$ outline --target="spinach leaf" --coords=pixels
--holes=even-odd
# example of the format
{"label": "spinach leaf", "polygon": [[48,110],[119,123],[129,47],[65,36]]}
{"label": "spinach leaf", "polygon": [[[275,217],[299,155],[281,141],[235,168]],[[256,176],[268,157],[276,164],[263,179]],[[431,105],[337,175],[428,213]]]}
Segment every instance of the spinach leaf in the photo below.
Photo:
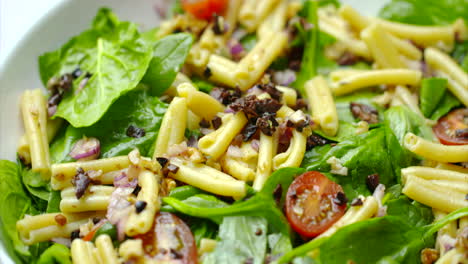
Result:
{"label": "spinach leaf", "polygon": [[219,236],[220,240],[214,250],[205,256],[203,263],[207,264],[212,263],[246,263],[247,261],[258,264],[264,263],[267,246],[267,221],[264,217],[246,216],[233,216],[229,217],[224,217],[219,230]]}
{"label": "spinach leaf", "polygon": [[[420,217],[420,219],[412,219],[412,222],[408,222],[408,217],[403,214],[389,215],[359,222],[343,227],[330,237],[325,237],[313,240],[285,254],[278,262],[285,263],[297,256],[301,256],[313,250],[317,250],[319,254],[317,258],[321,263],[346,263],[350,261],[357,263],[420,263],[420,252],[423,248],[432,246],[434,243],[434,234],[449,222],[468,215],[468,208],[463,208],[451,213],[439,221],[426,225],[422,225],[431,220],[422,214],[415,214],[411,217]],[[411,225],[417,223],[417,226]]]}
{"label": "spinach leaf", "polygon": [[61,244],[53,244],[41,254],[39,259],[36,264],[70,264],[72,263],[70,249],[67,247]]}
{"label": "spinach leaf", "polygon": [[386,19],[404,23],[422,25],[444,25],[449,24],[458,18],[463,18],[466,20],[468,17],[468,5],[466,5],[466,0],[447,0],[443,1],[437,0],[393,0],[384,6],[380,11],[379,16]]}
{"label": "spinach leaf", "polygon": [[204,219],[189,217],[191,218],[184,219],[184,220],[189,226],[192,232],[196,242],[197,246],[200,246],[200,242],[202,238],[206,238],[215,239],[218,232],[218,225],[210,221],[207,221]]}
{"label": "spinach leaf", "polygon": [[268,235],[268,248],[270,249],[270,253],[273,259],[277,258],[292,250],[292,246],[290,238],[280,233],[274,233]]}
{"label": "spinach leaf", "polygon": [[462,104],[451,92],[447,91],[435,110],[433,112],[430,119],[435,120],[437,120],[451,111],[452,109],[462,105]]}
{"label": "spinach leaf", "polygon": [[84,127],[89,126],[97,122],[114,102],[122,95],[136,87],[145,73],[152,57],[152,43],[142,38],[137,29],[137,25],[129,22],[117,22],[115,16],[106,9],[101,9],[98,13],[92,28],[73,38],[61,48],[55,51],[46,53],[39,57],[39,65],[42,80],[44,84],[52,77],[72,72],[77,66],[83,71],[91,74],[85,85],[81,83],[85,77],[85,73],[74,81],[72,90],[66,94],[57,109],[56,116],[63,117],[75,127]]}
{"label": "spinach leaf", "polygon": [[204,92],[206,93],[210,93],[210,92],[215,86],[211,83],[204,80],[196,76],[192,76],[191,78],[193,83],[199,90]]}
{"label": "spinach leaf", "polygon": [[145,74],[142,80],[142,82],[150,86],[152,95],[159,96],[163,94],[170,86],[174,80],[181,66],[185,61],[193,41],[193,37],[187,33],[180,33],[167,36],[157,41],[154,46],[153,57]]}
{"label": "spinach leaf", "polygon": [[427,78],[422,81],[421,85],[420,94],[420,105],[421,111],[424,115],[424,116],[429,118],[432,114],[443,97],[446,91],[447,79],[443,78]]}
{"label": "spinach leaf", "polygon": [[255,33],[251,33],[246,35],[240,39],[240,43],[247,52],[253,49],[255,46],[258,40],[257,41],[257,37]]}
{"label": "spinach leaf", "polygon": [[46,211],[46,213],[55,213],[60,212],[60,206],[61,196],[61,192],[59,191],[51,191],[49,197],[47,206]]}
{"label": "spinach leaf", "polygon": [[389,108],[384,114],[386,124],[391,128],[395,135],[398,139],[401,145],[403,145],[404,136],[409,132],[411,132],[426,139],[430,140],[434,140],[435,138],[431,128],[426,124],[423,118],[419,116],[415,113],[405,106],[398,106]]}
{"label": "spinach leaf", "polygon": [[379,173],[380,184],[391,185],[395,183],[397,178],[394,172],[393,165],[393,161],[388,158],[387,138],[388,134],[385,127],[374,129],[366,133],[342,141],[333,147],[329,145],[314,148],[306,153],[301,166],[309,170],[317,170],[323,172],[329,172],[332,168],[326,161],[334,156],[339,159],[342,165],[348,168],[348,172],[347,176],[339,175],[335,175],[331,178],[340,184],[343,188],[348,198],[352,199],[356,197],[360,194],[366,195],[370,193],[366,185],[366,179],[369,174]]}
{"label": "spinach leaf", "polygon": [[23,217],[25,213],[29,212],[31,205],[31,200],[23,187],[21,180],[21,171],[18,165],[13,162],[4,160],[0,160],[0,224],[1,237],[4,242],[5,247],[9,255],[17,262],[26,261],[31,254],[28,247],[20,239],[16,229],[16,222]]}
{"label": "spinach leaf", "polygon": [[422,227],[429,224],[433,222],[433,216],[431,208],[419,203],[415,201],[411,201],[408,197],[404,196],[386,202],[387,210],[387,215],[397,216],[402,219],[411,226],[418,227]]}
{"label": "spinach leaf", "polygon": [[464,40],[466,41],[460,42],[456,42],[455,45],[454,49],[451,55],[460,65],[464,70],[466,72],[468,72],[468,41]]}
{"label": "spinach leaf", "polygon": [[357,135],[356,132],[357,126],[351,123],[344,121],[339,120],[339,128],[336,135],[334,136],[330,136],[326,134],[321,130],[317,130],[313,133],[317,134],[322,137],[332,141],[340,142],[349,138],[353,137]]}
{"label": "spinach leaf", "polygon": [[[316,62],[317,60],[317,55],[320,54],[320,50],[318,50],[319,38],[319,30],[313,28],[306,31],[302,30],[302,37],[305,41],[304,46],[304,50],[300,70],[295,81],[292,86],[299,90],[304,95],[304,86],[305,82],[309,80],[317,74]],[[318,17],[317,13],[318,5],[316,1],[306,1],[302,10],[303,15],[306,19],[308,23],[312,24],[314,27],[318,27]]]}
{"label": "spinach leaf", "polygon": [[[58,136],[52,144],[50,149],[52,162],[56,163],[69,162],[74,160],[68,155],[75,142],[85,136],[98,138],[101,145],[101,157],[105,158],[128,154],[133,148],[138,148],[141,154],[145,156],[150,156],[150,150],[156,140],[163,116],[168,106],[157,98],[149,96],[147,89],[137,89],[125,95],[115,102],[101,120],[92,126],[85,128],[76,128],[72,126],[68,126],[65,132]],[[144,136],[138,138],[127,136],[126,130],[132,125],[145,131]]]}
{"label": "spinach leaf", "polygon": [[190,185],[183,185],[185,186],[180,186],[175,188],[170,191],[169,196],[180,200],[184,200],[192,196],[205,193],[205,192],[200,189]]}
{"label": "spinach leaf", "polygon": [[268,179],[261,191],[256,193],[251,197],[246,200],[242,200],[230,205],[222,206],[223,202],[211,195],[195,195],[185,200],[181,200],[171,197],[164,197],[163,202],[171,207],[178,212],[194,217],[207,218],[219,223],[221,218],[229,216],[261,216],[272,220],[269,222],[270,230],[281,233],[285,235],[290,235],[290,227],[285,217],[282,212],[278,207],[273,194],[275,189],[280,185],[283,191],[282,196],[280,200],[280,204],[284,203],[287,189],[296,176],[304,172],[302,168],[283,168],[273,173]]}

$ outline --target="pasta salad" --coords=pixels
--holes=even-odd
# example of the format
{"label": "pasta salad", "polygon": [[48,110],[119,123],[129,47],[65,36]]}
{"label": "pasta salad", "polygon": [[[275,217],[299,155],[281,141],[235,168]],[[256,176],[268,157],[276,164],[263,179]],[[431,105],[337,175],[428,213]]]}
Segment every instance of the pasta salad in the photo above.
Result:
{"label": "pasta salad", "polygon": [[142,32],[135,23],[120,20],[109,8],[101,8],[87,30],[72,38],[59,49],[43,53],[38,59],[40,76],[45,89],[26,90],[19,100],[25,132],[18,143],[17,162],[0,160],[0,214],[2,236],[8,252],[16,263],[111,263],[424,263],[468,263],[468,3],[461,1],[394,0],[384,6],[377,17],[365,16],[349,5],[332,0],[183,0],[154,7],[164,21],[154,29]]}

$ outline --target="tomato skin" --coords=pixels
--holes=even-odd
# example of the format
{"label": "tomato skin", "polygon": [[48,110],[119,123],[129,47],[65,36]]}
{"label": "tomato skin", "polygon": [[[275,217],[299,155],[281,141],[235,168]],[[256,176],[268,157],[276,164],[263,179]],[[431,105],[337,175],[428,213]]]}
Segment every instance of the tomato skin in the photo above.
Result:
{"label": "tomato skin", "polygon": [[172,213],[165,212],[161,212],[156,215],[152,229],[147,233],[136,237],[143,240],[143,247],[146,254],[155,260],[164,263],[197,264],[198,262],[197,249],[193,235],[190,229],[182,220]]}
{"label": "tomato skin", "polygon": [[468,145],[468,137],[464,136],[456,136],[456,131],[468,130],[468,108],[460,108],[452,111],[444,117],[440,118],[437,124],[432,128],[435,134],[439,139],[442,144],[449,145]]}
{"label": "tomato skin", "polygon": [[330,180],[321,173],[314,171],[310,171],[298,176],[289,187],[286,197],[286,214],[289,222],[294,230],[304,237],[311,238],[318,236],[326,230],[343,216],[346,208],[346,201],[338,205],[336,201],[338,192],[344,194],[342,187],[338,184]]}
{"label": "tomato skin", "polygon": [[206,20],[211,20],[214,14],[222,15],[227,6],[229,0],[182,0],[182,4],[183,8],[186,12],[190,13],[199,19]]}

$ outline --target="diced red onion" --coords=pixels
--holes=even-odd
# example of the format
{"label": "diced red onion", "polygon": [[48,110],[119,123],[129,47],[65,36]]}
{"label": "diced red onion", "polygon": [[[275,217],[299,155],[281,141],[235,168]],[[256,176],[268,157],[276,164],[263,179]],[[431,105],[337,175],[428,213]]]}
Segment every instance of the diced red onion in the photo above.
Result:
{"label": "diced red onion", "polygon": [[98,158],[100,154],[100,143],[98,139],[94,138],[84,138],[79,140],[74,144],[74,145],[70,153],[69,154],[73,159],[80,160],[93,160]]}
{"label": "diced red onion", "polygon": [[115,187],[130,188],[135,188],[137,184],[138,183],[136,178],[135,178],[130,181],[126,173],[125,172],[121,172],[123,173],[115,178],[113,183]]}
{"label": "diced red onion", "polygon": [[244,50],[243,46],[239,43],[236,43],[230,47],[230,51],[232,55],[237,55],[244,51]]}
{"label": "diced red onion", "polygon": [[258,152],[259,150],[260,143],[259,140],[254,139],[254,140],[251,141],[251,145],[254,150]]}
{"label": "diced red onion", "polygon": [[289,69],[287,69],[283,71],[278,71],[274,73],[273,78],[275,82],[281,85],[287,86],[294,82],[296,79],[296,73],[293,71]]}
{"label": "diced red onion", "polygon": [[235,112],[232,108],[228,107],[227,107],[224,112],[225,113],[235,113]]}
{"label": "diced red onion", "polygon": [[119,241],[122,241],[125,237],[125,224],[132,210],[132,204],[128,201],[128,197],[133,193],[134,188],[128,187],[117,187],[112,193],[110,197],[110,201],[107,212],[106,217],[112,224],[116,225],[117,229],[118,237]]}

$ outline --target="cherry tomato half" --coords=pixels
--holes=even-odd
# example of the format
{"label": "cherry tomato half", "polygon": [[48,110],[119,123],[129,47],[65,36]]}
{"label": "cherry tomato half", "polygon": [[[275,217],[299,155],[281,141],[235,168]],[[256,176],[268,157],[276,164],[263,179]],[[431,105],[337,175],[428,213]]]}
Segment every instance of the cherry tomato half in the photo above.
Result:
{"label": "cherry tomato half", "polygon": [[339,219],[343,216],[346,208],[346,201],[337,202],[340,197],[344,197],[344,193],[342,187],[338,184],[330,180],[322,174],[315,171],[311,171],[298,176],[292,183],[288,189],[286,200],[286,214],[289,222],[294,230],[303,236],[310,238],[317,236],[325,231]]}
{"label": "cherry tomato half", "polygon": [[146,253],[158,262],[165,263],[195,264],[198,262],[197,249],[193,235],[189,227],[179,218],[173,214],[165,212],[161,212],[156,215],[153,227],[148,233],[136,237],[143,240],[143,247]]}
{"label": "cherry tomato half", "polygon": [[441,118],[438,122],[433,128],[434,133],[439,139],[442,144],[449,145],[464,145],[468,144],[468,108],[463,108],[454,110],[445,116]]}
{"label": "cherry tomato half", "polygon": [[196,17],[196,18],[206,20],[210,20],[213,16],[213,14],[219,14],[219,15],[223,14],[225,10],[229,0],[182,0],[182,6],[185,11],[190,13]]}

